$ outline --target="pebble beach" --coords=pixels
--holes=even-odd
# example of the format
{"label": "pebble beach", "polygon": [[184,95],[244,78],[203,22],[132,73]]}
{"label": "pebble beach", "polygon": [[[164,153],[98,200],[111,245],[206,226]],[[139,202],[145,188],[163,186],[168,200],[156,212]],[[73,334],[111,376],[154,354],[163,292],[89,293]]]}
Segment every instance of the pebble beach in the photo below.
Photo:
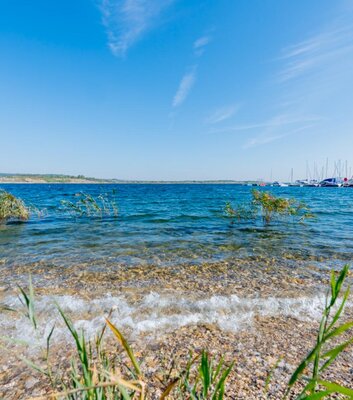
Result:
{"label": "pebble beach", "polygon": [[[0,322],[3,333],[17,340],[24,340],[36,345],[31,348],[12,343],[1,354],[1,369],[0,373],[2,396],[7,399],[29,398],[48,395],[52,390],[39,374],[18,359],[19,352],[39,363],[43,362],[39,349],[43,346],[44,334],[55,322],[56,328],[52,341],[52,364],[62,369],[69,368],[67,363],[73,353],[73,343],[55,309],[54,300],[72,317],[73,321],[91,337],[104,325],[104,317],[112,310],[111,319],[124,333],[132,345],[136,355],[139,359],[148,383],[148,398],[158,399],[169,380],[176,376],[185,365],[190,352],[197,354],[206,349],[216,357],[222,354],[227,362],[235,362],[234,370],[229,379],[226,399],[281,399],[288,380],[295,367],[314,345],[329,278],[329,271],[324,272],[316,267],[285,262],[278,264],[259,258],[230,263],[211,263],[192,267],[186,265],[164,268],[157,266],[126,268],[112,267],[104,272],[82,271],[82,264],[68,269],[47,269],[35,264],[19,268],[7,276],[6,268],[1,268],[2,277],[7,284],[1,287],[1,303],[13,308],[19,307],[14,282],[20,282],[31,271],[36,294],[39,321],[43,337],[37,337],[31,333],[31,328],[25,317],[2,310]],[[352,349],[348,349],[328,373],[330,379],[343,384],[352,384]],[[107,334],[106,344],[112,353],[123,353],[114,343],[112,336]],[[353,316],[353,308],[348,304],[345,313],[346,321]],[[270,373],[272,378],[267,382]]]}

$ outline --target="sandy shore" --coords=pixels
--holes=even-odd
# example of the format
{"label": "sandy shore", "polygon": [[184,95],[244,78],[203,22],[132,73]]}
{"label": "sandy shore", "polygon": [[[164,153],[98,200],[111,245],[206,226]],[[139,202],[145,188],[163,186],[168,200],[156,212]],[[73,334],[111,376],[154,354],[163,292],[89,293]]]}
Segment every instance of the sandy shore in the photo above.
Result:
{"label": "sandy shore", "polygon": [[[297,364],[313,346],[328,279],[328,272],[314,265],[310,266],[296,262],[255,259],[248,259],[227,263],[219,263],[190,266],[183,265],[167,268],[144,266],[131,268],[115,265],[99,268],[81,264],[69,267],[55,268],[39,264],[7,269],[5,261],[0,267],[2,278],[0,301],[17,308],[15,283],[25,284],[29,272],[32,272],[37,294],[38,318],[44,333],[55,321],[57,325],[53,345],[53,365],[65,364],[73,350],[70,337],[66,334],[52,301],[54,297],[64,309],[88,335],[93,335],[103,324],[103,317],[111,307],[115,308],[112,319],[124,332],[132,344],[150,384],[149,391],[151,399],[157,399],[167,381],[166,371],[170,371],[170,363],[173,358],[176,367],[183,368],[190,350],[197,353],[206,348],[214,355],[223,354],[228,362],[235,360],[235,367],[228,384],[227,399],[281,399],[286,382]],[[40,362],[40,354],[23,346],[11,346],[1,352],[0,367],[0,394],[6,399],[28,398],[32,396],[47,393],[50,389],[41,378],[39,374],[24,366],[14,355],[19,352]],[[31,336],[29,324],[20,315],[3,311],[0,315],[0,324],[3,334],[30,341],[38,346],[43,345],[42,340]],[[330,379],[352,387],[353,357],[351,348],[341,356],[328,373]],[[280,357],[281,359],[265,394],[265,382],[269,373]],[[112,338],[108,334],[107,343],[113,353],[119,351],[113,346]],[[349,304],[344,318],[353,318],[353,310]],[[170,376],[176,375],[178,368],[174,368]]]}

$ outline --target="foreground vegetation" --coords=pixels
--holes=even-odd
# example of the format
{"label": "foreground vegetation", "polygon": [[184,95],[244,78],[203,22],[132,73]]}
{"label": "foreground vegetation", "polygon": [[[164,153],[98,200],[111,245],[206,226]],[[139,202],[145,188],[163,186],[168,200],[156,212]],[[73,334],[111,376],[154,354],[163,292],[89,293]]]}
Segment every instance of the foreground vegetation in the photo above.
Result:
{"label": "foreground vegetation", "polygon": [[256,220],[259,216],[264,224],[268,224],[273,220],[282,218],[291,217],[301,222],[307,219],[314,217],[309,208],[306,204],[295,199],[289,199],[276,196],[270,192],[255,190],[252,190],[252,199],[250,204],[233,206],[230,202],[226,202],[225,211],[226,215],[233,220],[250,220],[248,219]]}
{"label": "foreground vegetation", "polygon": [[[121,400],[146,399],[153,395],[149,390],[149,380],[146,376],[137,357],[121,332],[111,321],[112,311],[108,315],[105,324],[93,340],[88,340],[83,331],[77,331],[69,316],[57,304],[57,309],[75,345],[76,353],[70,363],[71,367],[64,370],[50,364],[51,340],[55,327],[51,329],[46,341],[46,346],[42,349],[46,362],[45,366],[34,364],[31,360],[22,358],[25,363],[41,374],[49,383],[52,389],[51,395],[35,399],[106,400]],[[349,287],[343,293],[343,285],[348,273],[348,266],[345,266],[340,273],[331,272],[330,286],[315,345],[291,376],[283,399],[311,400],[329,398],[334,392],[353,399],[353,390],[324,379],[325,373],[340,354],[353,342],[353,337],[348,335],[353,325],[352,321],[339,324],[349,295]],[[164,384],[164,393],[158,398],[187,399],[203,399],[222,400],[227,394],[227,381],[232,373],[234,363],[226,364],[223,357],[212,358],[205,350],[199,354],[191,355],[185,362],[185,367],[172,377],[169,371]],[[28,291],[20,288],[20,297],[23,307],[22,312],[30,321],[35,332],[39,333],[39,325],[36,314],[36,307],[34,291],[30,280]],[[126,356],[120,357],[119,353],[109,351],[105,341],[107,329],[111,331]],[[273,370],[268,377],[267,386],[271,379]]]}

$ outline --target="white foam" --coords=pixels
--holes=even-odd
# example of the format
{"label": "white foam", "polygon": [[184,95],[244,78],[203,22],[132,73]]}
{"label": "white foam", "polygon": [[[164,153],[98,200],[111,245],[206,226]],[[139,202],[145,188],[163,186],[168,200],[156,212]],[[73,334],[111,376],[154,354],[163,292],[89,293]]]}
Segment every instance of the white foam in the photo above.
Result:
{"label": "white foam", "polygon": [[[126,332],[134,331],[134,333],[148,332],[152,333],[169,331],[188,325],[194,325],[203,323],[214,324],[226,331],[235,331],[251,326],[254,316],[282,316],[293,317],[303,321],[319,320],[323,308],[324,297],[281,298],[277,297],[260,298],[241,298],[236,295],[224,296],[212,296],[199,299],[180,297],[152,292],[140,301],[132,303],[124,296],[107,296],[91,300],[87,300],[73,296],[41,296],[36,299],[35,307],[38,315],[38,324],[40,328],[36,334],[25,316],[16,317],[11,313],[0,313],[0,330],[6,335],[15,339],[24,340],[34,345],[40,346],[44,344],[52,326],[56,325],[53,341],[67,340],[69,335],[58,312],[56,304],[58,303],[63,311],[71,316],[77,329],[83,329],[88,337],[93,337],[104,324],[104,317],[113,307],[112,322]],[[4,302],[9,306],[19,310],[21,306],[18,299],[14,297],[7,297]]]}

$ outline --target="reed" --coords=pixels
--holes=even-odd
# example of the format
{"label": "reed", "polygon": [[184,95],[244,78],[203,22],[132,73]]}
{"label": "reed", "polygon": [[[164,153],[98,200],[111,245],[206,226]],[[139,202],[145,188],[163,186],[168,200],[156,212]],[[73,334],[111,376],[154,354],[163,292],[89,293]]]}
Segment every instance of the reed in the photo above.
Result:
{"label": "reed", "polygon": [[304,382],[304,387],[297,399],[320,399],[337,393],[349,396],[353,399],[353,390],[323,379],[323,374],[336,359],[349,345],[353,343],[353,337],[338,343],[332,343],[333,339],[338,339],[353,327],[353,320],[337,326],[349,295],[350,290],[349,286],[345,291],[343,297],[337,311],[333,311],[341,293],[342,285],[348,274],[348,264],[342,270],[336,280],[334,271],[331,274],[330,291],[326,298],[326,302],[318,332],[315,346],[307,355],[294,372],[289,381],[285,399],[289,395],[292,388],[296,383],[300,381]]}
{"label": "reed", "polygon": [[[50,339],[54,329],[53,327],[47,339],[47,368],[42,368],[23,358],[24,362],[49,379],[52,390],[49,396],[32,398],[31,400],[57,399],[78,400],[125,400],[157,398],[148,391],[149,383],[133,350],[119,329],[110,321],[111,311],[106,319],[106,323],[93,340],[87,340],[83,331],[78,332],[70,319],[57,304],[57,309],[73,339],[77,353],[71,361],[71,369],[54,372],[48,360],[49,356]],[[331,273],[330,286],[318,331],[316,342],[313,348],[295,370],[290,379],[283,399],[310,400],[330,398],[338,394],[353,399],[353,389],[324,379],[324,372],[348,346],[353,343],[353,336],[346,337],[353,325],[353,320],[339,325],[350,291],[349,287],[342,293],[342,289],[348,274],[348,266],[345,266],[339,274]],[[191,353],[185,367],[172,380],[169,373],[162,395],[158,398],[205,400],[222,400],[227,393],[227,380],[232,373],[234,362],[227,366],[223,357],[213,359],[205,350],[194,357]],[[38,325],[35,310],[35,296],[31,281],[28,290],[20,288],[20,295],[26,315],[32,323],[33,329],[38,330]],[[107,350],[104,341],[104,336],[107,328],[112,332],[119,346],[124,352],[126,361],[122,360],[118,354]],[[273,369],[265,383],[264,394],[273,376]],[[299,386],[301,390],[298,395],[294,395],[293,390]]]}
{"label": "reed", "polygon": [[11,220],[16,220],[25,221],[29,219],[30,211],[28,207],[24,203],[21,199],[16,197],[10,193],[0,189],[0,224],[3,224]]}
{"label": "reed", "polygon": [[207,352],[203,350],[201,354],[201,359],[199,363],[195,365],[195,360],[190,355],[190,361],[187,365],[185,372],[181,374],[180,383],[178,389],[181,398],[189,397],[192,399],[208,400],[206,399],[223,399],[226,389],[226,381],[234,366],[234,361],[228,366],[224,366],[224,358],[222,357],[218,360],[211,358]]}

